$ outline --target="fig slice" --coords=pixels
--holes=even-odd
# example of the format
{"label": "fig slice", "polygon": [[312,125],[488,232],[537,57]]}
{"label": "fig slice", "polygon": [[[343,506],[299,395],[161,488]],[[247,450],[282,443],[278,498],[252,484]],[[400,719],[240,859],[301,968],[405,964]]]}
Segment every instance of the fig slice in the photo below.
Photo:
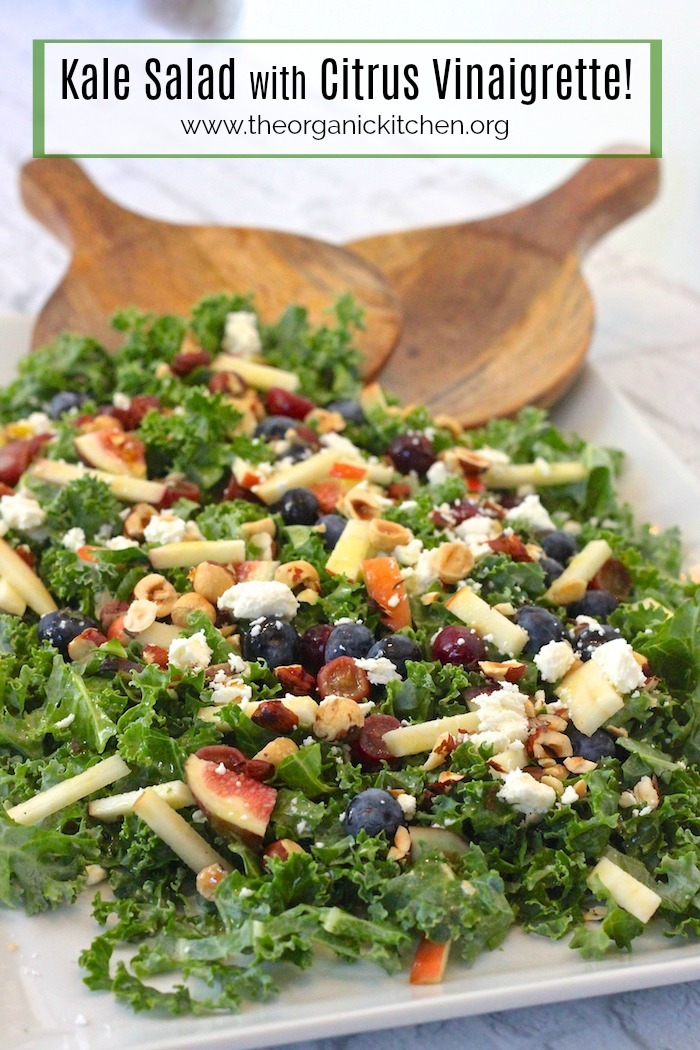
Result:
{"label": "fig slice", "polygon": [[221,833],[228,831],[244,832],[262,838],[265,833],[276,801],[277,793],[275,789],[231,768],[223,762],[211,761],[191,754],[185,762],[185,772],[187,783],[200,808]]}
{"label": "fig slice", "polygon": [[126,474],[143,480],[146,476],[145,448],[140,439],[117,429],[91,431],[74,438],[75,447],[81,458],[91,466],[115,474]]}

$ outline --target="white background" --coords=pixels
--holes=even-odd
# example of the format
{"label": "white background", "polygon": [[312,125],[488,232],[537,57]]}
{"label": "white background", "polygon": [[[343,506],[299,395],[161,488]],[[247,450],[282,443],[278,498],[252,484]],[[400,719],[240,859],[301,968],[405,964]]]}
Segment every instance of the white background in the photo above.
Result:
{"label": "white background", "polygon": [[[650,49],[648,44],[578,43],[392,43],[165,44],[45,43],[45,152],[79,155],[145,154],[364,155],[592,154],[615,142],[634,143],[642,153],[650,150]],[[422,116],[434,122],[462,121],[458,128],[475,126],[470,134],[448,135],[435,130],[417,134],[349,134],[320,137],[316,130],[250,134],[248,117],[254,118],[253,132],[260,128],[257,117],[303,128],[305,121],[364,121],[400,117],[416,126]],[[284,68],[301,72],[306,89],[301,98],[255,98],[250,86],[254,75]],[[204,62],[212,68],[216,85],[220,68],[226,67],[225,94],[231,94],[229,64],[232,58],[235,70],[235,98],[198,97],[198,70]],[[181,121],[224,119],[243,119],[243,133],[235,135],[186,134]],[[410,71],[413,83],[400,76],[397,99],[382,96],[381,67]],[[478,63],[484,71],[484,99],[467,101],[467,64]],[[569,67],[568,98],[557,98],[555,72],[550,68],[545,82],[539,72],[546,65]],[[504,98],[489,99],[490,68],[495,65],[505,70]],[[168,66],[172,64],[183,71],[180,99],[167,98]],[[127,97],[116,98],[114,75],[119,66],[129,71]],[[617,98],[605,98],[605,69],[618,67]],[[481,133],[488,123],[507,122],[507,137]],[[585,70],[579,82],[578,61],[588,66],[595,59],[599,65],[597,84]],[[439,99],[433,61],[445,80],[445,98]],[[370,99],[368,68],[378,66],[377,85]],[[187,59],[193,66],[193,99],[187,98]],[[511,61],[516,69],[514,99],[509,98]],[[70,70],[75,98],[68,84],[63,99],[64,69]],[[350,66],[349,90],[343,91],[343,64]],[[328,59],[334,60],[336,72],[321,78]],[[146,89],[160,86],[160,97],[150,99]],[[90,84],[92,69],[97,70],[98,91]],[[334,100],[323,97],[330,88],[338,92]],[[630,62],[629,93],[626,84],[626,61]],[[457,69],[463,69],[463,84],[457,85]],[[158,75],[147,76],[147,62]]]}

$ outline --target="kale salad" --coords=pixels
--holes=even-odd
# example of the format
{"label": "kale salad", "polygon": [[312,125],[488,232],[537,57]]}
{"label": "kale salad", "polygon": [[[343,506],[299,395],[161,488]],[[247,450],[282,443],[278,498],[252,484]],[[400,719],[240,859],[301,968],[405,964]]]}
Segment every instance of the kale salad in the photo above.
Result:
{"label": "kale salad", "polygon": [[353,332],[361,321],[351,300],[341,298],[328,325],[314,328],[302,307],[289,308],[275,325],[261,323],[249,298],[217,295],[196,304],[189,319],[122,311],[113,321],[122,345],[111,354],[91,338],[68,334],[26,358],[0,400],[0,902],[30,913],[69,906],[80,893],[94,894],[95,940],[78,959],[86,984],[138,1009],[177,1014],[231,1011],[284,990],[284,963],[306,969],[318,958],[365,959],[416,984],[439,983],[450,958],[468,963],[502,943],[512,927],[567,942],[588,960],[629,949],[650,923],[673,939],[700,935],[700,593],[681,571],[679,535],[638,523],[614,489],[622,456],[561,432],[536,408],[470,431],[419,406],[401,406],[376,384],[362,385]]}

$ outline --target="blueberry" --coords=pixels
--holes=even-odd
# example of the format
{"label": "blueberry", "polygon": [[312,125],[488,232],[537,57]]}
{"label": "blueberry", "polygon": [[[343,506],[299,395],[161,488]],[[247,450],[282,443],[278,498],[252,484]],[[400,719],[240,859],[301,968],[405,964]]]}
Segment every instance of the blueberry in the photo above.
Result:
{"label": "blueberry", "polygon": [[300,487],[289,489],[283,496],[276,507],[287,525],[311,525],[317,521],[319,513],[319,503],[317,497],[308,489]]}
{"label": "blueberry", "polygon": [[347,808],[343,817],[343,825],[347,833],[356,838],[363,828],[369,836],[375,836],[383,832],[392,841],[399,826],[405,823],[405,818],[401,807],[395,798],[386,791],[375,788],[370,788],[361,792],[352,799]]}
{"label": "blueberry", "polygon": [[571,727],[568,732],[575,756],[580,757],[588,761],[597,762],[606,757],[614,757],[616,750],[616,746],[612,737],[603,730],[599,729],[589,736]]}
{"label": "blueberry", "polygon": [[406,661],[420,661],[422,657],[421,650],[415,641],[405,635],[397,634],[390,634],[373,645],[367,654],[368,658],[385,658],[391,661],[399,674],[404,678],[406,677]]}
{"label": "blueberry", "polygon": [[40,618],[38,626],[38,638],[39,642],[47,641],[59,651],[64,658],[68,659],[68,647],[71,641],[88,628],[94,628],[98,626],[95,622],[69,609],[62,609],[45,614]]}
{"label": "blueberry", "polygon": [[325,650],[325,661],[328,662],[341,656],[347,656],[357,658],[363,658],[367,655],[375,640],[371,631],[364,625],[352,622],[337,624],[327,639]]}
{"label": "blueberry", "polygon": [[615,639],[621,637],[620,631],[607,624],[596,627],[586,628],[577,635],[574,645],[576,651],[584,662],[590,659],[594,649],[607,642]]}
{"label": "blueberry", "polygon": [[294,627],[290,624],[275,618],[267,618],[258,623],[253,624],[248,631],[242,633],[241,638],[242,656],[247,660],[263,659],[271,669],[300,662],[300,639]]}
{"label": "blueberry", "polygon": [[341,516],[336,514],[328,514],[320,517],[318,524],[324,527],[322,534],[323,541],[326,550],[333,550],[346,526],[347,520]]}
{"label": "blueberry", "polygon": [[544,573],[546,586],[550,586],[554,580],[560,576],[564,572],[564,567],[559,561],[547,556],[540,559],[539,564]]}
{"label": "blueberry", "polygon": [[551,641],[561,641],[565,635],[564,627],[561,621],[549,611],[541,607],[529,605],[518,609],[515,616],[515,620],[518,625],[527,631],[529,637],[525,647],[525,652],[533,655],[539,652],[542,647]]}
{"label": "blueberry", "polygon": [[602,590],[588,590],[580,601],[568,605],[568,613],[572,618],[581,615],[590,616],[598,620],[605,621],[610,614],[617,608],[619,601],[610,592]]}
{"label": "blueberry", "polygon": [[287,416],[271,415],[260,421],[255,428],[253,436],[258,438],[262,437],[269,441],[283,439],[290,429],[295,430],[299,425],[299,421]]}
{"label": "blueberry", "polygon": [[578,548],[575,537],[571,534],[562,530],[553,530],[541,537],[540,543],[547,556],[564,565],[576,553]]}
{"label": "blueberry", "polygon": [[359,402],[355,400],[344,399],[331,402],[327,406],[327,410],[338,412],[346,421],[360,425],[366,421],[366,418]]}
{"label": "blueberry", "polygon": [[55,395],[48,403],[46,407],[46,413],[52,419],[58,419],[64,414],[72,410],[80,408],[88,399],[87,395],[76,392],[64,391]]}

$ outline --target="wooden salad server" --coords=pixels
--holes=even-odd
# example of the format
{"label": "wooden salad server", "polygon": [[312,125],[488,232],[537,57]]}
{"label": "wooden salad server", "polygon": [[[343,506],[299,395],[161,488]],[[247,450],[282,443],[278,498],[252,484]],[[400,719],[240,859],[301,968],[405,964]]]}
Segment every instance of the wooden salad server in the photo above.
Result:
{"label": "wooden salad server", "polygon": [[649,157],[610,157],[593,158],[551,193],[513,211],[482,220],[396,232],[352,241],[347,246],[386,273],[399,293],[405,318],[401,338],[378,379],[405,402],[424,401],[434,413],[448,413],[466,425],[478,425],[491,417],[512,415],[525,404],[550,405],[568,388],[581,368],[592,333],[595,306],[580,270],[581,257],[601,236],[651,202],[659,189],[659,161]]}
{"label": "wooden salad server", "polygon": [[112,347],[120,340],[107,321],[116,309],[131,305],[147,311],[188,314],[193,304],[204,295],[225,291],[254,294],[257,308],[265,322],[275,321],[291,302],[305,305],[314,324],[329,323],[328,310],[342,293],[350,292],[364,310],[365,328],[358,341],[365,358],[365,376],[376,373],[397,342],[401,325],[401,311],[392,285],[369,263],[344,248],[297,234],[242,227],[180,225],[153,219],[134,213],[106,197],[72,159],[44,159],[28,161],[21,173],[21,193],[28,211],[72,250],[72,259],[62,280],[40,312],[31,338],[34,347],[47,343],[65,329],[90,334]]}

